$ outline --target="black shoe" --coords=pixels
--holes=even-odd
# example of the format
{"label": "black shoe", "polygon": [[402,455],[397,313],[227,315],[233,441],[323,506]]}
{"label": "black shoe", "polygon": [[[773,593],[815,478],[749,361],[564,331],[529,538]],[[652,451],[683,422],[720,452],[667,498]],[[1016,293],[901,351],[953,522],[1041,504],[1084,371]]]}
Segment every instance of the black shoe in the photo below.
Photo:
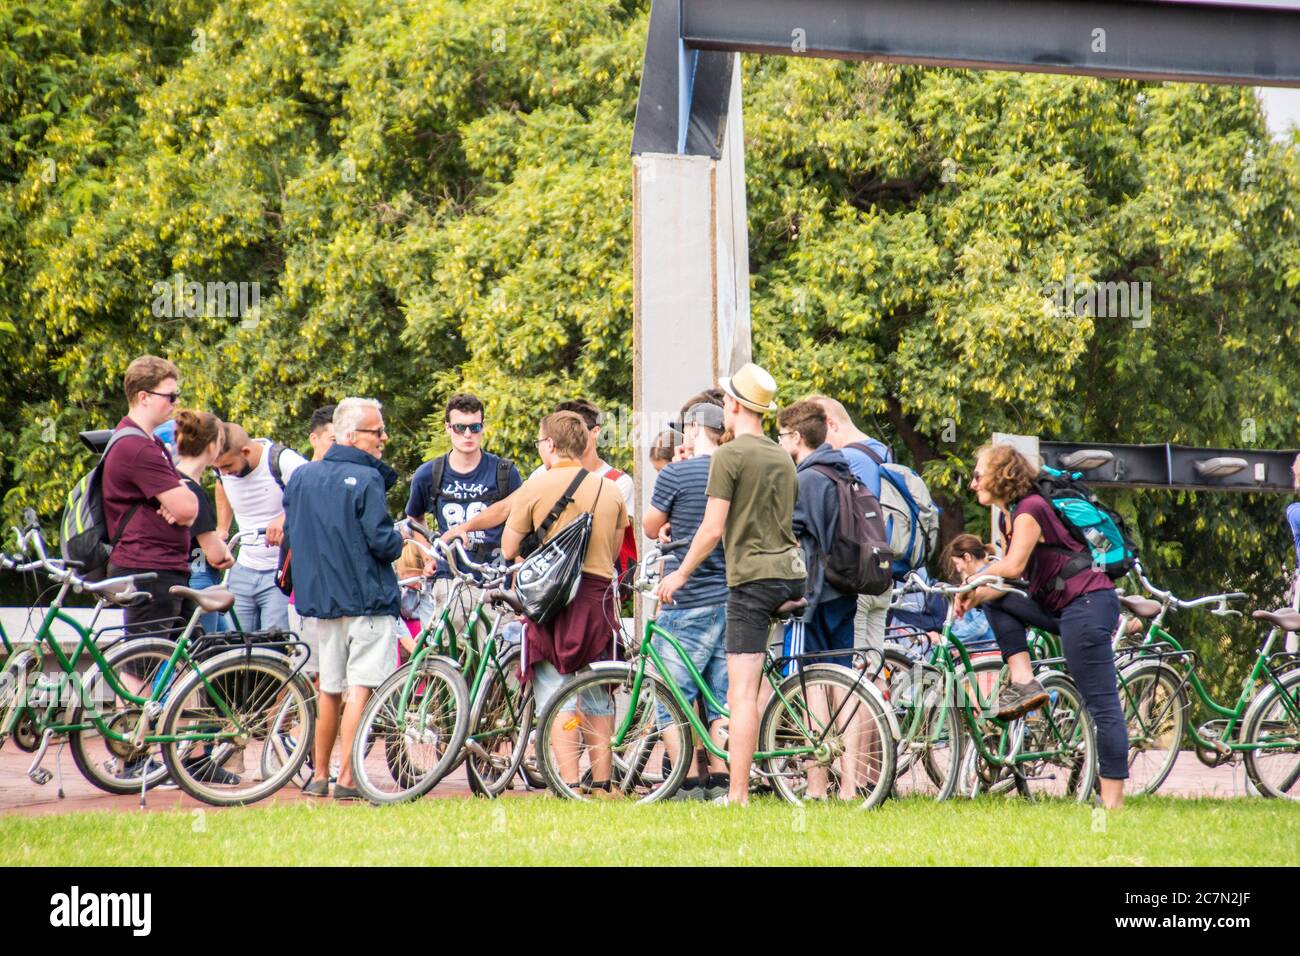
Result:
{"label": "black shoe", "polygon": [[1025,684],[1009,683],[999,693],[995,706],[997,718],[1009,721],[1041,706],[1049,700],[1049,695],[1035,678]]}
{"label": "black shoe", "polygon": [[187,771],[197,782],[227,786],[233,786],[239,784],[241,780],[239,776],[213,765],[207,756],[201,756],[183,761],[183,765]]}

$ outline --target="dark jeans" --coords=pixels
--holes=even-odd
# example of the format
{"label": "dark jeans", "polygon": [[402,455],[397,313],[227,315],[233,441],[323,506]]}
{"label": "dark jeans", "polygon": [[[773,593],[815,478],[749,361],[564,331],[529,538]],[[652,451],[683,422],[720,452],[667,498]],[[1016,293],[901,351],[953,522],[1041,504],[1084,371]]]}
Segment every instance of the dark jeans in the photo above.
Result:
{"label": "dark jeans", "polygon": [[[176,622],[164,623],[162,619],[179,617],[187,621],[195,607],[193,603],[170,594],[169,589],[173,585],[189,586],[190,571],[156,571],[158,577],[154,580],[137,583],[136,589],[153,594],[153,600],[138,606],[123,608],[123,618],[126,635],[138,635],[154,632],[166,627],[176,628]],[[109,563],[107,577],[146,573],[151,569],[125,568]],[[173,639],[179,637],[180,631],[175,629],[169,636]]]}
{"label": "dark jeans", "polygon": [[1025,629],[1032,626],[1059,635],[1070,675],[1078,688],[1096,728],[1100,775],[1109,779],[1127,779],[1128,732],[1118,692],[1111,641],[1120,612],[1119,598],[1112,588],[1081,595],[1056,614],[1047,611],[1030,599],[1012,593],[981,605],[994,632],[1004,660],[1014,654],[1028,650]]}

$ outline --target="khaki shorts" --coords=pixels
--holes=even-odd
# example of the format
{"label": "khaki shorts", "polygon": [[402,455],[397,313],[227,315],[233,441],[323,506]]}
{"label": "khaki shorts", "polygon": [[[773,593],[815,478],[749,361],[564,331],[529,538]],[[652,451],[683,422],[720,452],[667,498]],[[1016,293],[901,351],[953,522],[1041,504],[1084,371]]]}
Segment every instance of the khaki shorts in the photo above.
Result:
{"label": "khaki shorts", "polygon": [[[319,639],[317,635],[317,618],[299,616],[291,603],[290,608],[290,630],[298,635],[299,640],[305,647],[307,659],[302,668],[302,673],[309,677],[314,677],[320,673],[320,650]],[[304,648],[296,648],[299,654],[304,653]]]}
{"label": "khaki shorts", "polygon": [[320,690],[326,693],[344,693],[349,687],[360,686],[374,689],[395,670],[397,639],[392,616],[377,615],[315,620],[315,629],[320,651]]}

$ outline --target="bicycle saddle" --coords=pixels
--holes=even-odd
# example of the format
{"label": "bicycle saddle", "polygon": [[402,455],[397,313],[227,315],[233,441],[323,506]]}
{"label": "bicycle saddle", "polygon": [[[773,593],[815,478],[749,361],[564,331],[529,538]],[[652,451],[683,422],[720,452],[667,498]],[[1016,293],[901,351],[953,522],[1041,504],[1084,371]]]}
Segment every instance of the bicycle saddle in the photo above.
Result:
{"label": "bicycle saddle", "polygon": [[224,612],[229,610],[233,605],[235,598],[232,592],[220,585],[214,585],[200,590],[182,586],[173,586],[168,589],[170,594],[187,599],[195,603],[205,612]]}
{"label": "bicycle saddle", "polygon": [[773,616],[779,618],[787,618],[803,611],[808,605],[807,599],[802,597],[795,600],[787,601],[782,604],[773,612]]}
{"label": "bicycle saddle", "polygon": [[485,598],[489,603],[496,604],[504,604],[513,611],[521,616],[525,615],[524,608],[515,596],[510,592],[499,589],[490,589],[485,594]]}
{"label": "bicycle saddle", "polygon": [[1154,600],[1128,595],[1120,596],[1120,603],[1126,610],[1140,618],[1147,619],[1156,615],[1161,610],[1161,604]]}
{"label": "bicycle saddle", "polygon": [[1264,620],[1284,630],[1295,631],[1300,629],[1300,612],[1287,608],[1282,608],[1274,611],[1256,610],[1251,614],[1255,619]]}

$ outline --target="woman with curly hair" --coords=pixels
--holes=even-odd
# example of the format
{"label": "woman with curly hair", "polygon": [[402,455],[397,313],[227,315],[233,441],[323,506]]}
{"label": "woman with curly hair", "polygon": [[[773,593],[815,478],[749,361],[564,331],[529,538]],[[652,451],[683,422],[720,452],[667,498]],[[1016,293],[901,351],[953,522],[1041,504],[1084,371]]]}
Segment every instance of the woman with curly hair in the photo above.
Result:
{"label": "woman with curly hair", "polygon": [[[998,507],[1003,513],[1000,530],[1006,554],[981,572],[1009,579],[1028,577],[1030,598],[982,587],[957,598],[957,614],[981,605],[1010,671],[1010,679],[997,698],[997,717],[1008,720],[1045,704],[1049,696],[1033,675],[1025,629],[1034,626],[1060,635],[1067,665],[1097,729],[1101,800],[1108,809],[1121,807],[1127,769],[1128,733],[1117,689],[1111,638],[1121,609],[1110,577],[1093,567],[1090,551],[1074,539],[1049,502],[1035,490],[1036,467],[1008,444],[981,447],[970,485],[981,505]],[[1004,516],[1013,517],[1009,529]]]}

